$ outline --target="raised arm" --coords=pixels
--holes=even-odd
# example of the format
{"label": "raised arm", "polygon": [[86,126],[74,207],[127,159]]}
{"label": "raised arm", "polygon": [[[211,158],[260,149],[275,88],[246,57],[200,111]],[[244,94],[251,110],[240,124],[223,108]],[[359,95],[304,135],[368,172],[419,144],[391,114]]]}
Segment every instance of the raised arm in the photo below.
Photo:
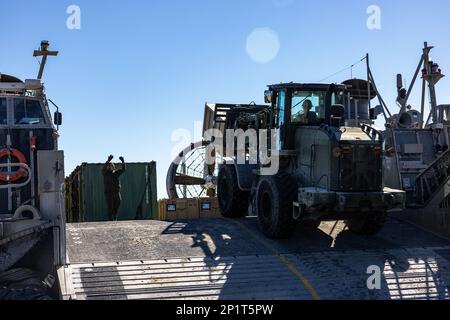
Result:
{"label": "raised arm", "polygon": [[113,159],[114,158],[111,154],[108,158],[107,162],[104,165],[102,169],[103,176],[104,175],[107,173],[107,169],[109,165]]}
{"label": "raised arm", "polygon": [[124,172],[125,174],[126,169],[126,165],[125,161],[123,157],[121,157],[119,158],[122,164],[121,167],[121,169],[117,171],[117,173],[119,176],[123,174]]}

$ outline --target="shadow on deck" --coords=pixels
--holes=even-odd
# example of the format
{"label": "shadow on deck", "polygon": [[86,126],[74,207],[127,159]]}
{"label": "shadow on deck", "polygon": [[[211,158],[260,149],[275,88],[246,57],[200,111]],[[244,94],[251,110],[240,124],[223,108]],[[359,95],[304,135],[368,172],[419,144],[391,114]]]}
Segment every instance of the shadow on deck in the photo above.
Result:
{"label": "shadow on deck", "polygon": [[[342,222],[324,223],[318,229],[298,227],[293,237],[289,240],[275,241],[264,238],[259,232],[254,217],[240,220],[205,220],[166,222],[130,222],[105,225],[72,225],[68,226],[69,242],[69,257],[72,263],[74,289],[79,299],[225,299],[310,299],[319,297],[323,299],[448,299],[450,279],[450,243],[405,223],[391,219],[379,236],[363,237],[350,233]],[[382,272],[379,281],[379,289],[369,290],[367,286],[368,270],[371,266],[378,267]]]}

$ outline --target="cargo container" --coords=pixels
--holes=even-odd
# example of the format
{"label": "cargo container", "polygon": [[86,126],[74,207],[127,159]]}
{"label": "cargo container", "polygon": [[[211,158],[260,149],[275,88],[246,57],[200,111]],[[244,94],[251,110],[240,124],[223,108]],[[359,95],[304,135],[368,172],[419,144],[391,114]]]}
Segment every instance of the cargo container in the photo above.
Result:
{"label": "cargo container", "polygon": [[[75,169],[73,173],[66,179],[66,193],[67,221],[72,222],[94,222],[109,221],[104,191],[104,187],[102,171],[103,164],[91,164],[85,163]],[[126,171],[120,178],[122,189],[121,193],[122,197],[122,202],[119,211],[118,220],[122,221],[131,220],[152,220],[157,218],[157,195],[156,172],[156,162],[148,163],[127,163]],[[116,165],[119,169],[121,164]]]}

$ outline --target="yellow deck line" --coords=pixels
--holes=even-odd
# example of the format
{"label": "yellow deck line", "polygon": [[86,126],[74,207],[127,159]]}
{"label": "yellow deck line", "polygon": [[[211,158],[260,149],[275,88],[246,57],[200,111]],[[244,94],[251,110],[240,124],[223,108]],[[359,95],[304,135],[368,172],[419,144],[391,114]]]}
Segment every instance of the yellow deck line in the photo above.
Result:
{"label": "yellow deck line", "polygon": [[321,299],[317,292],[313,287],[308,279],[302,274],[286,256],[282,254],[273,246],[260,236],[254,232],[242,223],[236,220],[230,219],[226,219],[231,221],[237,225],[248,233],[256,240],[280,259],[281,262],[297,277],[312,296],[313,300],[321,300]]}

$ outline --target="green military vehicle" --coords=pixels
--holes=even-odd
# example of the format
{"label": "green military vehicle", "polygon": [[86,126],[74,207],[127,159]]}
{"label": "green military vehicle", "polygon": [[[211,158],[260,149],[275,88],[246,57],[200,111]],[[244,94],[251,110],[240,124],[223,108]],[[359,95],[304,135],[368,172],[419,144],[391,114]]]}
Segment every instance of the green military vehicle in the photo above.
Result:
{"label": "green military vehicle", "polygon": [[[358,234],[373,235],[383,228],[387,211],[404,208],[405,195],[404,191],[385,188],[383,182],[383,158],[389,153],[384,148],[383,135],[372,126],[377,114],[377,108],[370,108],[370,102],[376,95],[374,87],[364,80],[353,79],[340,84],[302,84],[292,83],[271,85],[265,93],[265,102],[271,106],[243,105],[209,105],[211,115],[206,122],[205,129],[220,129],[224,136],[226,131],[240,129],[272,132],[272,137],[268,137],[269,156],[272,162],[263,164],[260,151],[256,161],[251,161],[251,145],[247,143],[244,150],[235,147],[231,154],[219,167],[217,182],[217,193],[222,213],[226,217],[241,217],[250,214],[257,215],[261,230],[270,238],[288,238],[298,221],[311,225],[318,225],[321,221],[345,220],[350,230]],[[224,141],[224,154],[230,155],[230,141]],[[269,173],[268,167],[273,166],[275,161],[278,167],[276,173]],[[258,150],[267,141],[259,135]],[[245,155],[246,162],[238,161],[238,153]]]}

